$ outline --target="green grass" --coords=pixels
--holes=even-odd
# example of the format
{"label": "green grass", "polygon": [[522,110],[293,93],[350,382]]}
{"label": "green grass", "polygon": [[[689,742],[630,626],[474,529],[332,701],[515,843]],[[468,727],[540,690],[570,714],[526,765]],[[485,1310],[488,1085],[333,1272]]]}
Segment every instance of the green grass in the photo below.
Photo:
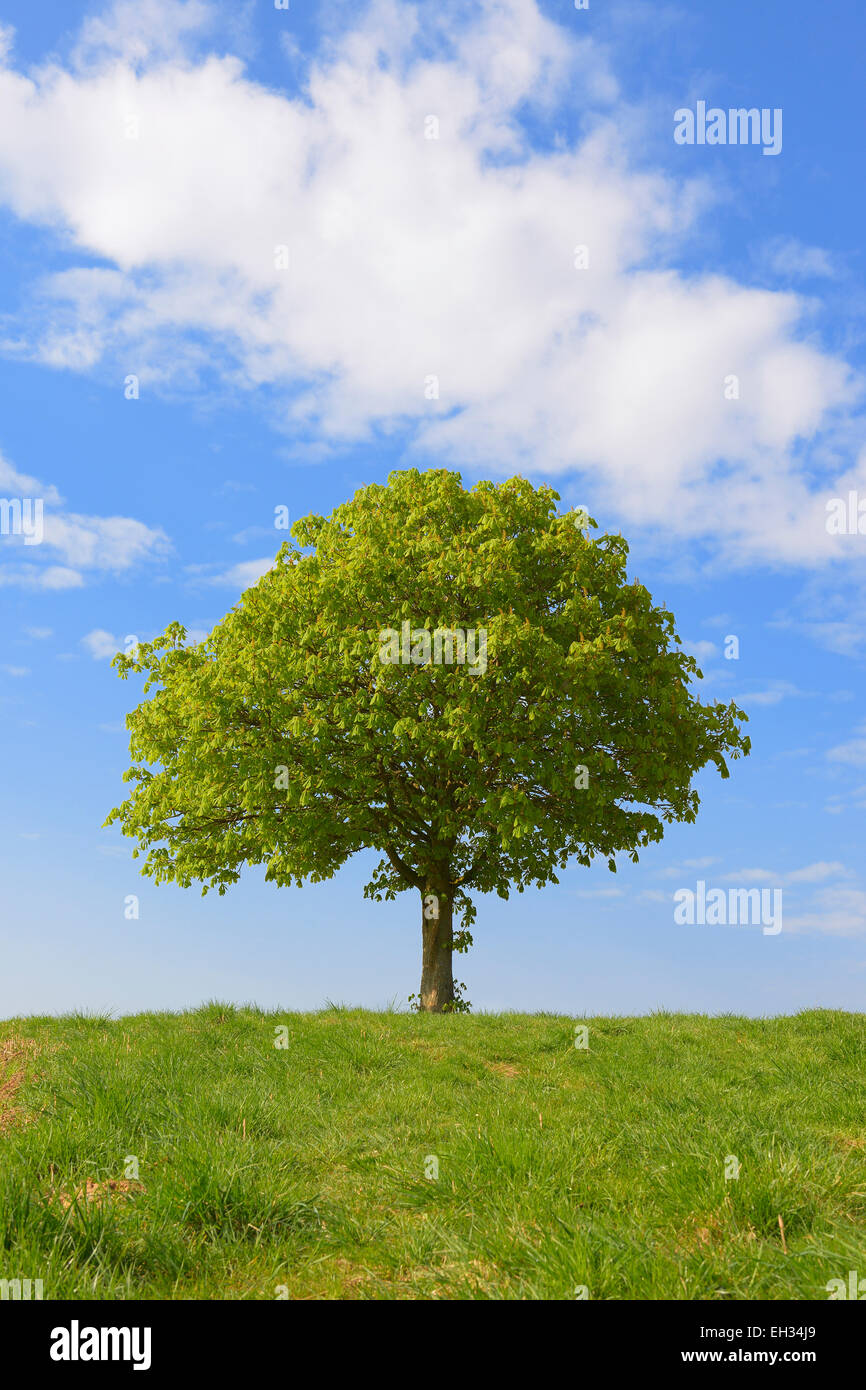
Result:
{"label": "green grass", "polygon": [[[195,1012],[110,1019],[84,1016],[22,1019],[0,1028],[0,1215],[0,1278],[42,1278],[45,1298],[275,1299],[284,1285],[290,1298],[448,1298],[571,1299],[582,1285],[593,1299],[826,1299],[826,1281],[866,1270],[866,1139],[864,1089],[865,1015],[820,1010],[766,1021],[682,1015],[589,1019],[589,1049],[574,1047],[575,1019],[547,1015],[423,1016],[332,1008],[315,1014],[274,1013],[213,1003]],[[124,1177],[127,1156],[137,1157],[143,1191],[101,1201],[49,1202],[48,1195]],[[27,1071],[9,1112],[9,1074],[22,1063]],[[724,1180],[728,1154],[741,1162],[739,1180]],[[277,1024],[288,1027],[288,1048],[273,1047]],[[427,1156],[438,1159],[438,1180],[424,1177]]]}

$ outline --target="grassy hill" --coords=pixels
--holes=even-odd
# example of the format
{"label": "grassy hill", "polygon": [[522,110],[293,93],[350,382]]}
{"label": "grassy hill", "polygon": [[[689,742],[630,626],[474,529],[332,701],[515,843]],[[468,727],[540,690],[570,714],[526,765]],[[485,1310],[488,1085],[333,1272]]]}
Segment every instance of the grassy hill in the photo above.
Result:
{"label": "grassy hill", "polygon": [[588,1047],[575,1047],[575,1019],[545,1015],[422,1016],[332,1008],[315,1014],[270,1013],[214,1004],[186,1014],[22,1019],[0,1024],[0,1278],[42,1278],[45,1298],[572,1298],[582,1285],[591,1299],[826,1299],[826,1281],[866,1269],[866,1015],[823,1011],[764,1021],[681,1015],[588,1019]]}

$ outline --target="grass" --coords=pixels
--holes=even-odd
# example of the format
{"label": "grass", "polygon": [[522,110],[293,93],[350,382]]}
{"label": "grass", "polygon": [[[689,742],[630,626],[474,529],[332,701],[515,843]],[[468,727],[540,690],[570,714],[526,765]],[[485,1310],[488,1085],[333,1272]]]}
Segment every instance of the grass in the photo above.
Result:
{"label": "grass", "polygon": [[[581,1285],[592,1299],[826,1299],[826,1281],[866,1269],[866,1129],[864,1125],[865,1015],[820,1010],[769,1020],[681,1015],[588,1019],[588,1049],[575,1048],[575,1019],[546,1015],[423,1016],[331,1008],[315,1014],[277,1013],[215,1004],[185,1014],[22,1019],[0,1024],[0,1278],[42,1278],[47,1298],[146,1299],[572,1299]],[[728,1155],[740,1161],[739,1179],[725,1180]],[[274,1047],[276,1026],[285,1025],[287,1048]]]}

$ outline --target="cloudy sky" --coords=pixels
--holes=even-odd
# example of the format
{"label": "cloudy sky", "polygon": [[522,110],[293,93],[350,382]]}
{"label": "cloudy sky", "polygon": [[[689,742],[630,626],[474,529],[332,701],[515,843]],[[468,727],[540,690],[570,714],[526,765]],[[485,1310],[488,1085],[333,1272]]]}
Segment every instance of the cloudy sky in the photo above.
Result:
{"label": "cloudy sky", "polygon": [[[518,474],[546,481],[631,541],[633,571],[674,614],[704,673],[703,698],[735,698],[750,714],[754,754],[725,784],[707,775],[698,824],[676,828],[635,867],[570,871],[557,889],[480,902],[475,948],[457,970],[475,1007],[624,1013],[659,1008],[768,1014],[817,1005],[862,1009],[866,984],[866,708],[866,514],[864,331],[862,56],[866,22],[859,0],[658,3],[490,0],[435,5],[126,0],[114,5],[4,3],[0,46],[0,499],[42,499],[40,543],[5,522],[0,537],[3,889],[0,919],[0,1014],[186,1006],[212,996],[305,1008],[332,999],[378,1006],[418,988],[418,908],[408,897],[377,907],[360,896],[371,863],[361,857],[329,884],[277,892],[255,870],[223,900],[140,880],[128,843],[99,825],[123,792],[124,716],[136,692],[111,672],[111,654],[177,620],[204,634],[268,566],[280,542],[274,508],[324,512],[395,467],[449,465],[470,481]],[[782,889],[784,930],[676,924],[671,895],[695,884]],[[782,145],[675,141],[678,111],[766,110]],[[851,524],[827,528],[837,498]],[[140,896],[139,919],[123,916],[127,895]]]}

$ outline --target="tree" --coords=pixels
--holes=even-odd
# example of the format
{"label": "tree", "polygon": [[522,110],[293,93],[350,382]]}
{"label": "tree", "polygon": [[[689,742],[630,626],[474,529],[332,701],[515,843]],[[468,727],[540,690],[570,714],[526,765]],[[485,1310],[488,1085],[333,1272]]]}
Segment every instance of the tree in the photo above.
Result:
{"label": "tree", "polygon": [[672,616],[626,575],[627,542],[619,535],[590,536],[597,524],[584,513],[557,513],[558,493],[518,478],[464,489],[458,472],[408,470],[361,489],[328,517],[310,515],[295,524],[275,563],[203,641],[189,646],[181,624],[114,661],[120,676],[145,672],[144,700],[129,716],[132,794],[108,816],[146,852],[145,875],[224,892],[247,864],[264,864],[267,878],[281,885],[328,879],[353,853],[370,848],[382,855],[363,893],[377,901],[411,889],[421,897],[422,965],[419,1007],[433,1012],[465,1007],[453,980],[452,953],[470,946],[475,894],[553,883],[570,858],[583,865],[624,851],[637,863],[639,849],[662,838],[665,823],[695,820],[700,801],[691,778],[710,762],[727,778],[727,761],[750,751],[735,704],[700,704],[688,687],[700,671],[681,647]]}

